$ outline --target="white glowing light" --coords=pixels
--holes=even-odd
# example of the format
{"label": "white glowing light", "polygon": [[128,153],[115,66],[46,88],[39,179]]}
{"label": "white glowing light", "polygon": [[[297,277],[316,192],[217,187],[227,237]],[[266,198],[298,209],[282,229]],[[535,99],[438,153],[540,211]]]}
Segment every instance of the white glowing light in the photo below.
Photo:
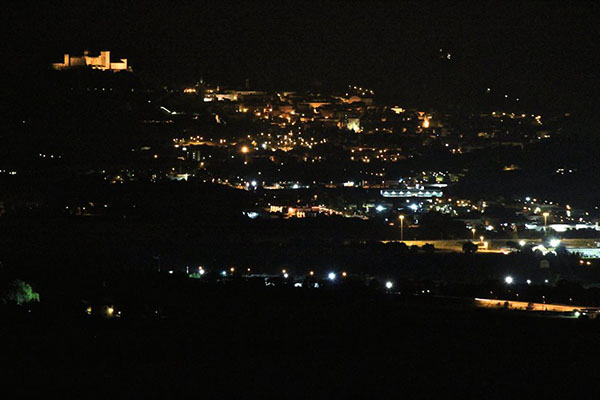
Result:
{"label": "white glowing light", "polygon": [[331,281],[335,280],[336,276],[336,274],[332,272],[331,271],[328,275],[328,279],[333,280]]}
{"label": "white glowing light", "polygon": [[550,241],[550,246],[555,248],[559,246],[561,242],[559,239],[553,239],[551,240]]}
{"label": "white glowing light", "polygon": [[393,287],[393,283],[391,281],[387,281],[385,285],[387,289],[391,289]]}
{"label": "white glowing light", "polygon": [[506,278],[505,276],[505,283],[510,284],[512,284],[514,280],[513,279],[511,276],[507,276]]}

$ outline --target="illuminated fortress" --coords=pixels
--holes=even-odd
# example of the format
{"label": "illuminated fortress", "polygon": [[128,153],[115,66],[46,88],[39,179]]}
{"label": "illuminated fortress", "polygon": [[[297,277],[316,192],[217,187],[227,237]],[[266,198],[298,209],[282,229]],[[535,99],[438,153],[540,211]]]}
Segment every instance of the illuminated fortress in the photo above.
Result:
{"label": "illuminated fortress", "polygon": [[101,51],[99,56],[90,56],[88,50],[84,51],[84,55],[79,57],[68,54],[64,54],[64,59],[62,63],[53,63],[52,67],[57,70],[67,69],[77,67],[88,67],[101,70],[117,72],[120,71],[129,71],[133,70],[128,66],[127,59],[121,59],[117,62],[111,62],[110,55],[110,51]]}

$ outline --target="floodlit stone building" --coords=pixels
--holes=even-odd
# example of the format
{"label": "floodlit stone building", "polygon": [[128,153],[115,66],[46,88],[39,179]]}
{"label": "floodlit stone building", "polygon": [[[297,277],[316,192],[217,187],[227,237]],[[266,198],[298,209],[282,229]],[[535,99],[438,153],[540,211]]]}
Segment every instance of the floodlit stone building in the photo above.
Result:
{"label": "floodlit stone building", "polygon": [[62,63],[53,63],[52,67],[57,70],[68,69],[78,67],[87,67],[101,70],[117,72],[118,71],[131,71],[132,69],[128,64],[127,59],[120,59],[116,62],[111,62],[110,51],[101,51],[99,56],[90,56],[88,51],[86,50],[82,56],[73,56],[69,54],[64,54],[64,59]]}

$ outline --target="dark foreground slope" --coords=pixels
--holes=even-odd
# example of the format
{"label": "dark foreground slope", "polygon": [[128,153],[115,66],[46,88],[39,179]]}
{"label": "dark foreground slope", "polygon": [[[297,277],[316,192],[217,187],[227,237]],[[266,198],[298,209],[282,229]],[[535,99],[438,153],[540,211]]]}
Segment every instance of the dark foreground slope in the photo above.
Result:
{"label": "dark foreground slope", "polygon": [[526,395],[556,395],[594,388],[600,344],[600,322],[567,319],[531,317],[507,312],[478,311],[467,307],[417,302],[390,295],[354,294],[324,292],[318,295],[291,295],[287,290],[254,296],[229,290],[206,298],[206,302],[182,315],[142,320],[116,319],[64,318],[58,309],[56,315],[3,316],[0,341],[6,372],[1,376],[7,386],[25,396],[57,393],[90,396],[180,397],[184,395],[211,397],[263,398],[267,393],[278,393],[278,397],[331,398],[356,397],[386,398],[403,396],[429,398],[438,393],[444,398],[453,395],[472,394],[484,398],[520,398]]}

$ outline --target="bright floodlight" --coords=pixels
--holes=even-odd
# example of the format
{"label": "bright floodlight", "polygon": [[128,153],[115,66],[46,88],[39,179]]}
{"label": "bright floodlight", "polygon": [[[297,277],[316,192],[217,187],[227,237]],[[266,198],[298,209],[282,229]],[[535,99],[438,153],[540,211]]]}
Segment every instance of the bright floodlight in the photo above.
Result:
{"label": "bright floodlight", "polygon": [[381,205],[377,205],[375,209],[376,209],[377,212],[381,212],[385,210],[385,207]]}
{"label": "bright floodlight", "polygon": [[331,281],[335,280],[336,276],[336,274],[332,272],[331,271],[328,275],[328,279],[333,280]]}
{"label": "bright floodlight", "polygon": [[559,246],[561,242],[559,239],[553,239],[551,240],[550,241],[550,246],[555,248]]}
{"label": "bright floodlight", "polygon": [[284,273],[283,277],[284,275],[284,278],[288,278],[289,277],[288,273]]}
{"label": "bright floodlight", "polygon": [[505,283],[510,284],[514,283],[513,282],[513,278],[511,276],[507,276],[506,278],[505,276]]}
{"label": "bright floodlight", "polygon": [[251,185],[254,187],[258,186],[257,185],[257,181],[256,180],[252,180],[254,181],[251,181]]}
{"label": "bright floodlight", "polygon": [[521,247],[525,246],[526,242],[524,240],[520,240],[519,243],[519,244]]}
{"label": "bright floodlight", "polygon": [[526,282],[528,283],[526,284],[530,284],[533,282],[529,279],[528,278]]}
{"label": "bright floodlight", "polygon": [[393,287],[393,283],[391,281],[387,281],[385,285],[387,289],[391,289]]}

